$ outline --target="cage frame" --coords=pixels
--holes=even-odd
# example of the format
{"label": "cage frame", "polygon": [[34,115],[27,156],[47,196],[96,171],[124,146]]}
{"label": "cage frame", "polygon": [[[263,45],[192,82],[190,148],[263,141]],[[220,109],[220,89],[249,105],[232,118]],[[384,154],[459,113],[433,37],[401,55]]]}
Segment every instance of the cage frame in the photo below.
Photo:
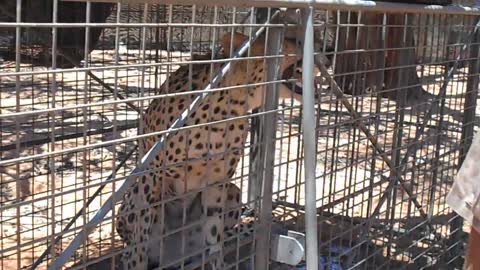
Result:
{"label": "cage frame", "polygon": [[[436,7],[407,4],[378,3],[372,5],[371,1],[356,1],[352,4],[342,4],[337,1],[315,1],[311,2],[301,1],[296,1],[288,2],[273,0],[240,1],[220,0],[214,4],[241,6],[247,6],[272,7],[285,6],[299,8],[303,8],[306,15],[304,28],[306,33],[312,33],[311,39],[305,39],[303,51],[304,55],[310,55],[312,60],[315,59],[315,63],[307,61],[303,62],[304,70],[312,69],[314,64],[322,68],[322,72],[332,83],[334,92],[348,110],[351,115],[358,120],[359,127],[367,136],[373,145],[377,145],[373,135],[363,126],[359,116],[355,114],[355,110],[348,100],[342,97],[342,92],[340,88],[329,75],[325,67],[319,62],[318,57],[314,57],[313,42],[313,22],[312,13],[315,8],[324,8],[342,10],[384,11],[389,8],[394,12],[411,12],[415,11],[424,14],[442,14],[445,12],[461,15],[468,14],[480,15],[480,8],[473,9],[456,7],[444,7],[440,8]],[[309,186],[306,193],[308,199],[305,207],[307,213],[312,213],[313,215],[306,215],[307,223],[306,229],[307,239],[307,261],[308,269],[315,269],[319,266],[315,259],[317,252],[317,245],[316,241],[308,241],[308,239],[316,239],[316,211],[311,211],[315,208],[315,184],[314,161],[315,157],[311,147],[314,137],[305,139],[309,142],[304,144],[305,154],[305,166],[307,172],[313,172],[313,174],[306,177],[306,182]],[[465,123],[471,123],[475,116],[476,96],[478,96],[478,76],[480,61],[478,58],[478,44],[476,49],[471,50],[470,56],[477,59],[476,63],[468,62],[473,65],[469,70],[472,76],[470,76],[467,84],[467,90],[469,94],[465,99],[469,109],[464,113]],[[307,129],[308,126],[314,127],[314,113],[311,95],[304,95],[304,121],[305,133],[314,134],[313,129]],[[67,261],[69,257],[83,241],[84,234],[80,233],[69,248],[63,251],[62,255],[54,262],[50,269],[57,269]],[[462,140],[464,143],[461,151],[465,154],[469,147],[473,133],[473,125],[468,126],[464,126],[462,132]],[[109,208],[113,208],[114,203],[107,202],[103,211],[99,210],[98,214],[91,221],[86,229],[88,230],[93,229],[95,224],[101,222],[102,216],[106,215]],[[30,26],[41,27],[59,27],[63,25],[55,22],[51,23],[23,23],[15,24],[17,28]],[[148,164],[156,150],[161,147],[162,142],[158,142],[152,152],[148,152],[142,161],[138,170],[142,169],[144,164]],[[313,89],[314,76],[311,72],[303,72],[303,81],[308,83],[306,88]],[[263,151],[261,160],[271,158],[267,153],[272,152],[271,143],[266,136],[267,142]],[[182,117],[175,123],[173,127],[165,132],[168,136],[172,130],[180,128],[188,115],[182,114]],[[155,0],[122,0],[121,3],[155,3]],[[392,172],[396,174],[395,165],[386,157],[385,162],[389,165]],[[276,99],[272,99],[267,104],[266,108],[274,109],[276,105],[274,101]],[[113,0],[91,0],[86,3],[101,2],[120,2]],[[193,112],[197,103],[193,102],[191,106],[184,111]],[[457,67],[455,63],[447,77],[452,76]],[[97,26],[98,24],[82,23],[80,27]],[[271,209],[271,201],[265,200],[266,209]],[[475,41],[480,41],[479,35],[476,31],[473,35]],[[205,4],[209,1],[192,1],[197,5]],[[0,27],[2,26],[7,27],[13,25],[9,23],[0,23]],[[267,125],[269,128],[266,133],[273,132],[272,127]],[[260,243],[267,246],[267,242],[264,238]],[[380,148],[377,150],[381,157],[383,149]],[[273,69],[268,73],[274,77],[275,75]],[[222,73],[229,72],[226,66]],[[258,262],[258,267],[267,262]],[[55,69],[46,72],[52,73],[57,72]],[[268,254],[258,257],[268,258]],[[64,1],[82,1],[80,0],[61,0]],[[132,174],[137,173],[136,169],[133,169]],[[422,213],[423,217],[427,217],[427,213]],[[279,39],[274,33],[274,40]],[[84,67],[86,71],[91,70],[87,67]],[[263,179],[268,179],[274,176],[270,176]],[[454,226],[461,227],[460,223]],[[397,180],[402,184],[401,178]],[[454,238],[459,238],[458,233]],[[214,81],[210,87],[214,87]],[[426,125],[428,119],[426,119],[424,124]],[[268,166],[267,171],[272,170]],[[268,186],[268,180],[264,185]],[[117,194],[111,196],[120,197]],[[311,205],[313,197],[313,209]],[[445,84],[449,83],[447,78]],[[268,196],[269,192],[267,189],[266,193]],[[246,43],[251,44],[252,40]],[[58,70],[59,73],[65,70]],[[120,193],[125,189],[120,189]],[[202,96],[200,100],[206,97]],[[188,4],[189,0],[184,3]],[[265,215],[264,218],[269,219]],[[248,46],[243,49],[248,49]],[[220,80],[221,76],[216,81]],[[238,52],[237,55],[242,53]],[[263,120],[268,123],[269,121]]]}

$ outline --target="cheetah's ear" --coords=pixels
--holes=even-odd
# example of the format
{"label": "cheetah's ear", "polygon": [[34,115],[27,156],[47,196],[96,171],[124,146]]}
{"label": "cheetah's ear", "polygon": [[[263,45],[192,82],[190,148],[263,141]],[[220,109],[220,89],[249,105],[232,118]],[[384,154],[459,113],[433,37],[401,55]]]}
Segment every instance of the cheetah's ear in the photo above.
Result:
{"label": "cheetah's ear", "polygon": [[[232,33],[231,32],[224,34],[221,40],[222,46],[224,50],[224,56],[226,57],[230,57],[230,49],[232,48],[234,51],[240,47],[243,43],[249,39],[250,38],[246,35],[236,32]],[[260,38],[256,40],[252,46],[251,50],[251,54],[255,56],[263,55],[264,51],[264,43],[262,38]]]}

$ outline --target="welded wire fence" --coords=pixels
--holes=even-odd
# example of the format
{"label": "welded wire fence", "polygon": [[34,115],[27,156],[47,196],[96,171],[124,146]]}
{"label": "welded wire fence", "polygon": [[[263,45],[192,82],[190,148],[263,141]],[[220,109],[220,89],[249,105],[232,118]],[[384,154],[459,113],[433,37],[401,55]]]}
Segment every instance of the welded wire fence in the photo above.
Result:
{"label": "welded wire fence", "polygon": [[[215,263],[224,269],[305,269],[305,262],[332,269],[453,269],[461,267],[465,235],[461,219],[446,205],[445,198],[468,147],[477,123],[476,115],[479,67],[478,9],[457,7],[430,8],[422,5],[360,1],[353,5],[319,2],[309,8],[308,3],[225,1],[210,3],[135,1],[130,2],[98,1],[0,1],[0,269],[128,269],[207,269]],[[289,247],[276,243],[277,236],[291,236],[294,231],[318,236],[297,241],[311,252],[290,266],[294,256],[277,255]]]}

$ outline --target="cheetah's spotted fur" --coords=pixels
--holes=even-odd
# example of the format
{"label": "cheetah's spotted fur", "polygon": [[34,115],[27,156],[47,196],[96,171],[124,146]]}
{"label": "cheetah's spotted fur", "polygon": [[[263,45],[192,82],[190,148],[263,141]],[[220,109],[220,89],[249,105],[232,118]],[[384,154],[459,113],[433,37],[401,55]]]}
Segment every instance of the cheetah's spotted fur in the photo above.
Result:
{"label": "cheetah's spotted fur", "polygon": [[[227,204],[238,205],[240,199],[228,200],[229,196],[236,198],[234,185],[225,185],[234,174],[238,162],[243,155],[243,150],[248,132],[248,121],[245,117],[227,121],[233,117],[243,116],[253,109],[262,106],[265,86],[255,86],[245,87],[244,85],[263,82],[265,78],[265,67],[263,59],[250,59],[247,64],[246,60],[234,61],[229,72],[218,85],[219,88],[236,86],[240,87],[212,92],[188,118],[184,126],[196,126],[173,133],[165,142],[164,148],[159,152],[150,166],[150,170],[140,177],[126,194],[119,211],[116,227],[118,232],[128,247],[123,255],[123,264],[126,269],[147,269],[169,254],[180,254],[178,243],[173,249],[168,240],[164,238],[164,247],[161,251],[157,250],[158,242],[153,239],[171,229],[175,229],[191,221],[198,221],[200,216],[207,216],[197,225],[188,227],[184,232],[188,247],[208,247],[211,253],[222,250],[221,245],[224,235],[223,231],[238,222],[233,218],[225,224],[224,214]],[[188,91],[201,91],[209,82],[211,64],[192,65],[191,75],[189,65],[183,66],[170,76],[160,91],[167,93],[176,93],[176,96],[154,99],[145,112],[141,120],[144,134],[167,129],[194,99],[195,95],[182,93]],[[237,33],[227,33],[222,39],[225,58],[230,56],[230,47],[237,49],[248,37]],[[283,52],[284,56],[281,60],[281,73],[297,61],[295,44],[287,40],[283,44]],[[264,39],[260,38],[251,47],[251,56],[263,56],[265,47]],[[152,136],[139,140],[141,153],[148,151],[159,137]],[[219,259],[213,263],[212,268],[221,270],[224,259]],[[170,242],[176,242],[182,236],[173,234]],[[281,87],[280,95],[287,95],[285,87]],[[213,64],[214,71],[219,70],[220,64]],[[218,120],[219,123],[204,125]],[[180,199],[171,199],[183,194]],[[238,212],[232,216],[238,217]],[[161,204],[166,199],[167,203]]]}

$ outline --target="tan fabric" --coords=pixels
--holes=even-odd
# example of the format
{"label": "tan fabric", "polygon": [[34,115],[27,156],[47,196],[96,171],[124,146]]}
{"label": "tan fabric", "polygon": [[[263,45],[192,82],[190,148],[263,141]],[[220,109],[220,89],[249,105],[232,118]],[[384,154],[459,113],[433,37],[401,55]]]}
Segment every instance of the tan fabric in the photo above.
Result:
{"label": "tan fabric", "polygon": [[464,266],[463,265],[463,270],[480,270],[480,234],[477,230],[472,227],[471,230],[470,234],[469,243],[467,249]]}
{"label": "tan fabric", "polygon": [[472,144],[460,169],[453,185],[447,197],[447,202],[451,208],[455,211],[474,227],[478,231],[480,231],[480,133],[478,133],[474,136]]}

